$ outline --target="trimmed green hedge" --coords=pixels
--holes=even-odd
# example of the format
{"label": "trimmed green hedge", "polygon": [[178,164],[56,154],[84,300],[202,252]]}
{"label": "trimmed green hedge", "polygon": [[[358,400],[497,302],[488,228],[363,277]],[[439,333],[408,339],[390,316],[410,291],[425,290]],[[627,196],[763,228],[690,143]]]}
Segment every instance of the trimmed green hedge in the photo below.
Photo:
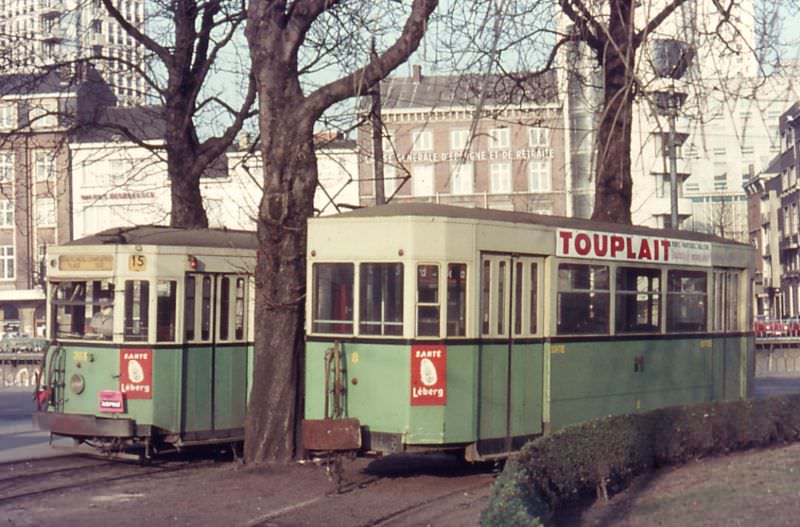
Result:
{"label": "trimmed green hedge", "polygon": [[608,417],[570,427],[527,443],[513,462],[509,462],[495,484],[487,509],[481,513],[481,526],[539,526],[548,524],[550,512],[564,501],[609,484],[620,485],[635,476],[657,467],[682,463],[695,458],[800,439],[800,393],[766,399],[709,403],[666,408],[643,413]]}

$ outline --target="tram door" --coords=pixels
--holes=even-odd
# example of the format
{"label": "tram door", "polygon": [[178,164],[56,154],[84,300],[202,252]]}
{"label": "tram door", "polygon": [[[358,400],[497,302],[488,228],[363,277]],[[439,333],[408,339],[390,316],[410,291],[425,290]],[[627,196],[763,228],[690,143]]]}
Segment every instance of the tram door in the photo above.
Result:
{"label": "tram door", "polygon": [[541,339],[542,329],[541,304],[541,284],[543,273],[543,258],[504,254],[483,254],[481,261],[481,299],[480,303],[481,337],[479,383],[478,450],[483,455],[510,451],[521,447],[524,442],[542,432],[542,414],[543,344]]}
{"label": "tram door", "polygon": [[184,390],[183,399],[183,429],[190,435],[195,432],[200,439],[208,432],[232,431],[242,427],[245,409],[247,359],[244,322],[247,279],[244,275],[191,273],[185,277],[184,332],[185,341],[183,361]]}
{"label": "tram door", "polygon": [[[744,295],[740,294],[741,271],[730,269],[714,270],[714,279],[713,328],[714,332],[737,333],[744,331],[744,313],[742,308],[747,309]],[[724,336],[717,340],[714,349],[714,358],[712,362],[714,369],[714,379],[718,379],[722,382],[715,382],[713,395],[714,399],[727,399],[738,398],[740,394],[739,380],[741,353],[741,339],[736,337],[730,338]]]}

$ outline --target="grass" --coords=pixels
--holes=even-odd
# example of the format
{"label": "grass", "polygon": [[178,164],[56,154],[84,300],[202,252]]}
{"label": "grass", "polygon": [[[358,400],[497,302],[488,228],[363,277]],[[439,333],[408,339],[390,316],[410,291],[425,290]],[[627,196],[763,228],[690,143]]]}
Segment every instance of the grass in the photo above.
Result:
{"label": "grass", "polygon": [[557,526],[602,527],[716,527],[721,526],[794,527],[800,524],[800,443],[767,449],[736,453],[731,455],[698,460],[679,467],[671,467],[637,478],[623,491],[613,496],[607,505],[600,500],[590,504],[583,504],[561,512],[556,518]]}

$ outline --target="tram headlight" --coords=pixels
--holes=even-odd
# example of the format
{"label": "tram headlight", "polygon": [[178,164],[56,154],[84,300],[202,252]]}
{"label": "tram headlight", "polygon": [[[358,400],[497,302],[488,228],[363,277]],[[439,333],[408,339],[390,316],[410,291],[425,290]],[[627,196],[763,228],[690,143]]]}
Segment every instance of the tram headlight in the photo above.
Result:
{"label": "tram headlight", "polygon": [[70,379],[70,388],[73,393],[77,395],[82,393],[85,389],[85,380],[83,376],[79,374],[73,374]]}

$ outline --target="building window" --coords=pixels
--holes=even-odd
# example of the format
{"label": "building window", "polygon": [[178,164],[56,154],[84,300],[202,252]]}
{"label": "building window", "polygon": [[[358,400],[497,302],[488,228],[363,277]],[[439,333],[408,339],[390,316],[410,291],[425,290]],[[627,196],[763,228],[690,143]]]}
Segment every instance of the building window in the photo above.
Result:
{"label": "building window", "polygon": [[413,168],[413,178],[412,182],[413,192],[415,196],[430,196],[434,194],[434,165],[415,165]]}
{"label": "building window", "polygon": [[131,159],[115,159],[109,161],[110,170],[108,176],[108,184],[115,187],[120,186],[130,181],[133,164]]}
{"label": "building window", "polygon": [[511,193],[511,163],[509,162],[490,163],[490,192],[495,193]]}
{"label": "building window", "polygon": [[11,152],[0,152],[0,182],[7,182],[12,181],[14,170],[14,154]]}
{"label": "building window", "polygon": [[55,164],[55,157],[52,152],[44,151],[37,151],[35,154],[35,177],[36,181],[50,181],[54,178]]}
{"label": "building window", "polygon": [[40,100],[32,102],[29,114],[29,123],[32,128],[49,128],[58,126],[58,100]]}
{"label": "building window", "polygon": [[55,199],[47,197],[49,198],[36,198],[36,224],[40,227],[50,227],[56,225],[56,204]]}
{"label": "building window", "polygon": [[495,149],[506,149],[510,147],[510,129],[506,128],[498,128],[494,129],[491,129],[489,133],[490,137],[490,148]]}
{"label": "building window", "polygon": [[529,175],[529,188],[530,192],[549,192],[551,189],[551,164],[550,160],[531,160],[528,165]]}
{"label": "building window", "polygon": [[452,130],[450,133],[450,147],[451,151],[462,152],[469,148],[468,147],[470,142],[470,130],[466,129],[461,130]]}
{"label": "building window", "polygon": [[15,276],[14,246],[0,246],[0,279],[13,279]]}
{"label": "building window", "polygon": [[12,129],[16,128],[18,124],[17,119],[17,108],[16,103],[0,103],[0,129]]}
{"label": "building window", "polygon": [[471,194],[473,191],[473,164],[465,162],[452,165],[452,172],[451,176],[452,194]]}
{"label": "building window", "polygon": [[433,140],[432,131],[422,130],[412,132],[413,150],[416,151],[429,151],[433,150]]}
{"label": "building window", "polygon": [[529,147],[545,147],[549,146],[549,128],[534,127],[528,128]]}
{"label": "building window", "polygon": [[10,200],[0,200],[0,227],[14,227],[14,202]]}

